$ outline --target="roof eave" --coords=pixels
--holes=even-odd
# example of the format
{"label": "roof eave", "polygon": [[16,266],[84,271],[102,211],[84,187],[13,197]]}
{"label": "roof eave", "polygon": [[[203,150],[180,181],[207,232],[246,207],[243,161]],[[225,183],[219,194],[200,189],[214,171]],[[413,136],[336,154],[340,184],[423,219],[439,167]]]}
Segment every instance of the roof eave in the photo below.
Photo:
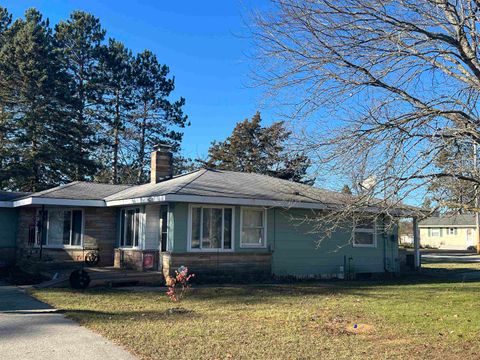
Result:
{"label": "roof eave", "polygon": [[14,206],[13,207],[13,202],[11,201],[0,201],[0,208],[13,208]]}
{"label": "roof eave", "polygon": [[31,205],[38,205],[61,206],[70,206],[93,207],[105,207],[106,205],[105,200],[94,200],[72,199],[51,198],[35,197],[29,197],[14,201],[13,202],[13,207],[19,207]]}

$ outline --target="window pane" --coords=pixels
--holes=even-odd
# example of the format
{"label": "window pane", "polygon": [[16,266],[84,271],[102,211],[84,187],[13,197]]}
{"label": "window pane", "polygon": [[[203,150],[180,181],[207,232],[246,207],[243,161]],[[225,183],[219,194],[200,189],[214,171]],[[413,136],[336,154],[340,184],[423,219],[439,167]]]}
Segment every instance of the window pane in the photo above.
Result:
{"label": "window pane", "polygon": [[355,244],[364,245],[373,245],[374,243],[374,236],[372,233],[364,232],[356,232],[354,242],[355,240]]}
{"label": "window pane", "polygon": [[206,248],[215,249],[220,248],[222,232],[222,209],[206,208],[203,211],[203,227],[202,248]]}
{"label": "window pane", "polygon": [[124,246],[132,246],[133,242],[134,221],[134,211],[132,210],[128,210],[126,211],[125,220],[126,226],[125,233]]}
{"label": "window pane", "polygon": [[162,252],[167,250],[167,246],[168,226],[168,206],[164,205],[163,204],[160,208],[160,249]]}
{"label": "window pane", "polygon": [[135,210],[134,219],[134,246],[138,246],[139,244],[139,226],[140,210],[138,209]]}
{"label": "window pane", "polygon": [[232,247],[232,209],[224,209],[224,248],[227,249],[231,249]]}
{"label": "window pane", "polygon": [[47,238],[48,210],[42,211],[40,210],[38,213],[37,226],[36,233],[37,231],[37,236],[36,243],[40,245],[40,240],[41,238],[42,245],[46,245]]}
{"label": "window pane", "polygon": [[247,244],[263,245],[263,229],[261,228],[255,228],[247,229],[249,228],[244,228],[242,232],[242,243]]}
{"label": "window pane", "polygon": [[124,246],[125,230],[125,210],[121,210],[120,221],[120,246]]}
{"label": "window pane", "polygon": [[65,212],[62,210],[50,210],[49,213],[48,234],[48,238],[47,243],[49,245],[62,245],[64,242],[64,230]]}
{"label": "window pane", "polygon": [[192,242],[191,247],[194,248],[200,248],[200,242],[201,216],[201,208],[193,208],[192,211]]}
{"label": "window pane", "polygon": [[254,227],[263,227],[263,214],[264,214],[263,210],[256,210],[247,209],[243,210],[243,227],[247,228]]}
{"label": "window pane", "polygon": [[69,211],[65,211],[64,213],[63,232],[63,244],[66,245],[70,245],[70,240],[71,220],[71,212]]}
{"label": "window pane", "polygon": [[74,210],[72,214],[72,245],[77,245],[77,246],[81,245],[82,222],[82,211],[78,210]]}

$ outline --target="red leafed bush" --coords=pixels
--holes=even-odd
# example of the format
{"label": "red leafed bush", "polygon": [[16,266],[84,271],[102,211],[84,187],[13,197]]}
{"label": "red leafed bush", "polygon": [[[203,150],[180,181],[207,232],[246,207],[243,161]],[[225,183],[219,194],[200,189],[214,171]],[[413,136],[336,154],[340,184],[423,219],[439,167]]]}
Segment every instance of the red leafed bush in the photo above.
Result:
{"label": "red leafed bush", "polygon": [[190,281],[196,274],[188,274],[188,267],[183,266],[175,271],[175,277],[168,276],[166,280],[166,284],[168,288],[166,295],[174,302],[179,302],[184,296],[191,286]]}

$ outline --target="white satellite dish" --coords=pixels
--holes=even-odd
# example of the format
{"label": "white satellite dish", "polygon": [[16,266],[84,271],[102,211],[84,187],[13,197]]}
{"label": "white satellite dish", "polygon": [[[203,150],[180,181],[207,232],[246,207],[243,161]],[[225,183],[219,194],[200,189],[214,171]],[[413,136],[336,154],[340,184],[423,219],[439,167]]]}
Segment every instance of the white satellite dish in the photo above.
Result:
{"label": "white satellite dish", "polygon": [[377,183],[377,179],[376,176],[372,175],[374,176],[370,176],[364,180],[360,183],[359,184],[362,189],[367,190],[367,191],[372,189],[376,184]]}

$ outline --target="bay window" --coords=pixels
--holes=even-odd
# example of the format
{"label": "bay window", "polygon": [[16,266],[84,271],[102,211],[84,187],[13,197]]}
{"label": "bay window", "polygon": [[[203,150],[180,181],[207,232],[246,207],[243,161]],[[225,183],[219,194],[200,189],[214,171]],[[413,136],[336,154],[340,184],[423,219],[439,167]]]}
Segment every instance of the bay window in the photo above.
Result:
{"label": "bay window", "polygon": [[215,206],[192,206],[190,220],[191,225],[190,230],[190,250],[197,250],[212,251],[217,250],[231,250],[233,247],[233,208],[229,207]]}
{"label": "bay window", "polygon": [[362,219],[356,223],[354,230],[353,239],[353,246],[358,247],[376,247],[376,236],[375,219]]}
{"label": "bay window", "polygon": [[265,209],[259,208],[242,208],[241,217],[241,232],[240,247],[266,247],[266,213]]}
{"label": "bay window", "polygon": [[129,209],[121,209],[120,234],[120,247],[139,247],[139,235],[140,213],[140,208],[133,208]]}
{"label": "bay window", "polygon": [[[46,212],[39,211],[37,216],[38,220],[38,225],[36,230],[37,238],[36,243],[40,245],[40,236],[42,239],[42,245],[54,247],[82,246],[83,240],[83,211],[74,209],[62,209],[49,209],[44,211]],[[42,216],[43,218],[43,229],[42,226]]]}

